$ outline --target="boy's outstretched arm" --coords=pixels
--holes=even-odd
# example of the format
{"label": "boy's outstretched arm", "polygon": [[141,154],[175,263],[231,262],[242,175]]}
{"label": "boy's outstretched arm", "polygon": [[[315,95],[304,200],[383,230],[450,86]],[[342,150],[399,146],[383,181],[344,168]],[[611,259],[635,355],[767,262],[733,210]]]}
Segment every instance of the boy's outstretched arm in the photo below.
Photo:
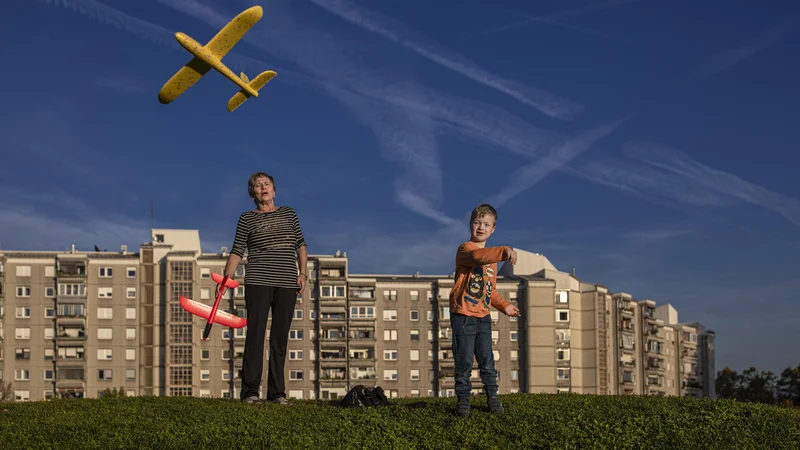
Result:
{"label": "boy's outstretched arm", "polygon": [[495,291],[493,291],[491,298],[491,303],[494,307],[508,316],[519,316],[520,314],[518,308],[511,303],[506,300]]}
{"label": "boy's outstretched arm", "polygon": [[456,259],[456,264],[460,266],[466,266],[470,267],[501,262],[506,260],[512,249],[507,246],[502,246],[470,249],[463,243],[458,249]]}

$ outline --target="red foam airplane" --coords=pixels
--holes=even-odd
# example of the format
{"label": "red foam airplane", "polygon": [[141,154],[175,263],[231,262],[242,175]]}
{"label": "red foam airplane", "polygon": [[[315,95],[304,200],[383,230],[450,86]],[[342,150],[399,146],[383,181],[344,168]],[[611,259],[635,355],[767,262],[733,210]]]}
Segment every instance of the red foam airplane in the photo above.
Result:
{"label": "red foam airplane", "polygon": [[247,319],[229,313],[225,311],[218,311],[219,302],[226,288],[235,289],[241,284],[236,281],[212,272],[211,277],[214,282],[218,284],[217,295],[213,308],[207,305],[199,302],[193,301],[181,295],[180,298],[180,303],[183,308],[192,314],[206,319],[207,323],[204,329],[203,336],[203,340],[207,340],[211,330],[212,325],[216,323],[233,328],[244,328],[247,324]]}

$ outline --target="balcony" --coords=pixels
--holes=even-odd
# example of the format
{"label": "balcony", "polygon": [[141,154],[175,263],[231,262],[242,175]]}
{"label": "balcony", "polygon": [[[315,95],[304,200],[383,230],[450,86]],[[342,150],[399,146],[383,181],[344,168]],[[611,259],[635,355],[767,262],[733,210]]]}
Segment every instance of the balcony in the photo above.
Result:
{"label": "balcony", "polygon": [[86,289],[86,285],[83,283],[58,283],[58,296],[59,300],[85,300],[87,295]]}
{"label": "balcony", "polygon": [[321,369],[319,378],[321,382],[327,385],[335,384],[339,384],[345,382],[347,378],[347,373],[345,369],[336,367],[338,368],[331,368]]}
{"label": "balcony", "polygon": [[85,279],[87,275],[85,263],[71,263],[63,262],[59,264],[57,274],[58,278],[71,279]]}
{"label": "balcony", "polygon": [[346,359],[347,353],[345,349],[343,347],[336,349],[320,349],[320,362],[324,364],[325,363],[336,363],[344,361]]}
{"label": "balcony", "polygon": [[375,359],[375,355],[374,346],[369,348],[361,349],[351,349],[349,353],[350,364],[370,364],[374,363]]}
{"label": "balcony", "polygon": [[370,367],[362,368],[351,368],[349,376],[350,380],[376,380],[377,377],[375,367]]}
{"label": "balcony", "polygon": [[351,301],[375,302],[375,289],[372,287],[359,287],[351,286],[349,290],[349,297]]}
{"label": "balcony", "polygon": [[624,332],[633,333],[635,329],[635,325],[631,319],[627,318],[623,318],[620,323],[619,326],[619,330],[620,330]]}
{"label": "balcony", "polygon": [[343,310],[329,311],[321,311],[319,318],[321,323],[340,322],[346,322],[347,318],[346,310],[342,309]]}
{"label": "balcony", "polygon": [[647,367],[648,370],[663,371],[665,370],[665,363],[663,359],[661,358],[654,358],[650,357],[652,358],[648,358],[648,362]]}
{"label": "balcony", "polygon": [[356,343],[366,343],[370,344],[376,340],[376,336],[374,328],[370,327],[368,328],[351,328],[349,331],[349,337],[351,344]]}
{"label": "balcony", "polygon": [[59,341],[66,340],[85,340],[86,336],[85,327],[58,327],[56,336]]}

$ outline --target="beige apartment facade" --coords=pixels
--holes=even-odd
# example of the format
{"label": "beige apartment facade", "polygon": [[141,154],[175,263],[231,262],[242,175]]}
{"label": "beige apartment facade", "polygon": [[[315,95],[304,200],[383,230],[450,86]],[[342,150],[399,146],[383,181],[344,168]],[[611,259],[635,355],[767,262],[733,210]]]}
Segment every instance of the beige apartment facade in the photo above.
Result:
{"label": "beige apartment facade", "polygon": [[[72,249],[61,252],[7,251],[0,253],[0,381],[12,384],[16,400],[23,401],[65,397],[97,397],[113,387],[129,395],[239,397],[241,360],[247,330],[214,326],[208,340],[201,339],[205,321],[180,307],[180,296],[208,304],[213,303],[216,285],[209,274],[222,272],[229,253],[223,247],[219,253],[202,253],[197,230],[153,230],[152,241],[140,246],[139,252],[83,252]],[[696,323],[680,323],[675,308],[609,291],[607,287],[579,280],[574,274],[558,271],[543,255],[518,250],[518,265],[501,267],[496,291],[523,311],[517,319],[492,310],[494,354],[500,392],[714,396],[713,332]],[[381,386],[390,397],[454,396],[453,361],[448,297],[454,281],[452,275],[350,274],[346,252],[332,255],[308,255],[308,287],[299,294],[290,331],[286,365],[287,396],[299,399],[337,399],[355,385]],[[226,293],[219,308],[246,317],[244,285]],[[482,388],[477,363],[472,370],[473,393],[480,394]],[[244,280],[246,257],[237,270],[237,280]],[[264,358],[264,384],[269,355],[267,341]]]}

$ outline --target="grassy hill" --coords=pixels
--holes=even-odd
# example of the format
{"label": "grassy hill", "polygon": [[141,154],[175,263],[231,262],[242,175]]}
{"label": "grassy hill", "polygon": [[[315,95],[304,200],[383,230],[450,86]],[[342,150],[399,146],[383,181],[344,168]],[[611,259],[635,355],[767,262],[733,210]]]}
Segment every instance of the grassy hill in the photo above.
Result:
{"label": "grassy hill", "polygon": [[[514,394],[501,396],[506,412],[503,416],[491,415],[482,396],[473,399],[473,411],[469,418],[454,417],[455,398],[421,399],[394,399],[389,407],[374,409],[341,409],[327,402],[293,401],[288,407],[269,403],[249,405],[234,400],[154,397],[111,398],[0,404],[0,440],[3,449],[22,448],[285,448],[289,449],[312,448],[418,448],[423,449],[508,448],[700,448],[705,449],[800,448],[800,410],[716,400],[667,397],[627,397],[578,395]],[[425,407],[412,408],[413,401],[425,401]]]}

